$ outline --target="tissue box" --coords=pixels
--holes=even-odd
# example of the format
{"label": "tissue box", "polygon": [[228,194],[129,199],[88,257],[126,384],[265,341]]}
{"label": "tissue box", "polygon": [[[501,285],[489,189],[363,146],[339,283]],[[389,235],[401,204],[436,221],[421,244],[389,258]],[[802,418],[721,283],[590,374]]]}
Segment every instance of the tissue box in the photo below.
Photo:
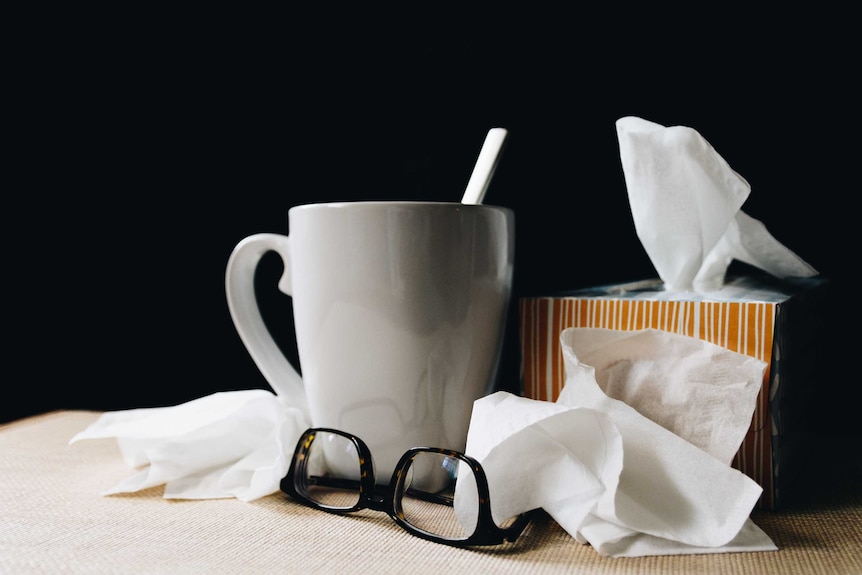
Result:
{"label": "tissue box", "polygon": [[749,430],[731,464],[764,487],[758,508],[775,509],[787,502],[782,499],[783,490],[792,493],[791,481],[800,463],[798,449],[805,431],[802,419],[807,397],[813,388],[816,365],[824,353],[825,325],[823,308],[828,302],[829,280],[821,277],[787,280],[780,280],[765,274],[747,274],[727,278],[723,289],[707,294],[665,292],[663,282],[658,279],[596,287],[542,297],[521,297],[519,301],[522,393],[528,398],[555,401],[564,383],[565,373],[559,338],[560,332],[567,327],[591,327],[622,330],[654,328],[699,338],[763,360],[768,364]]}

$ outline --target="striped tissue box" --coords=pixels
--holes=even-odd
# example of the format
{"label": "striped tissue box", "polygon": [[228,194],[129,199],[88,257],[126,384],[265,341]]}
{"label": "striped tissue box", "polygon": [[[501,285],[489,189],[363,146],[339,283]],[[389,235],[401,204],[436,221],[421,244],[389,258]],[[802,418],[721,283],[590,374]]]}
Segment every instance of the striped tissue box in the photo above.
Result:
{"label": "striped tissue box", "polygon": [[782,492],[796,465],[796,435],[802,431],[800,416],[805,404],[806,388],[814,383],[805,381],[812,376],[820,354],[825,352],[818,344],[823,322],[817,320],[820,306],[825,305],[828,280],[823,278],[779,280],[763,274],[729,278],[721,290],[705,294],[666,292],[660,279],[596,287],[548,296],[519,298],[522,394],[534,399],[555,401],[564,383],[565,373],[559,338],[560,332],[569,327],[589,327],[622,330],[659,329],[704,340],[765,361],[767,366],[750,427],[732,465],[759,483],[765,489],[758,506],[774,510],[783,503]]}

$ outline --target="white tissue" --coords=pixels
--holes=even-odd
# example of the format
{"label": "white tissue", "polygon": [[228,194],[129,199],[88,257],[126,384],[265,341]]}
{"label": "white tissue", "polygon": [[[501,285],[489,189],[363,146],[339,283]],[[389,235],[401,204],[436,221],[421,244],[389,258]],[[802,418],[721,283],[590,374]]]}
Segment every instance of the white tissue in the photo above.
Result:
{"label": "white tissue", "polygon": [[[572,328],[561,333],[567,381],[557,403],[531,400],[500,391],[475,402],[468,435],[467,452],[481,461],[489,480],[492,514],[498,522],[518,513],[542,507],[577,541],[590,544],[603,556],[630,556],[775,550],[775,544],[748,518],[763,489],[752,480],[726,463],[727,452],[738,439],[717,441],[714,445],[722,460],[638,412],[638,397],[629,397],[634,406],[608,396],[597,381],[612,379],[581,360],[577,343],[594,341],[587,353],[594,357],[606,356],[604,363],[612,368],[611,352],[630,363],[624,372],[643,375],[655,394],[663,383],[677,390],[669,394],[678,397],[680,386],[703,388],[717,386],[739,403],[751,402],[749,417],[753,409],[750,386],[761,383],[765,363],[693,338],[651,330],[602,345],[589,337],[599,335]],[[661,409],[677,419],[672,427],[679,430],[700,429],[704,421],[718,433],[738,438],[750,422],[721,422],[721,411],[697,409],[697,402],[670,402]],[[649,358],[646,351],[673,339],[678,351],[690,347],[693,355],[682,367]],[[714,363],[719,376],[709,370]]]}
{"label": "white tissue", "polygon": [[668,127],[636,117],[621,117],[616,123],[621,162],[636,232],[661,279],[668,290],[705,292],[720,289],[730,262],[737,260],[758,267],[779,278],[816,276],[817,271],[774,238],[761,223],[740,210],[751,190],[749,183],[730,166],[696,130],[683,126]]}
{"label": "white tissue", "polygon": [[281,478],[286,475],[294,447],[300,436],[309,426],[304,406],[292,405],[267,390],[243,390],[216,393],[178,405],[169,407],[132,409],[104,413],[93,423],[71,439],[70,444],[84,439],[115,438],[126,464],[139,470],[103,494],[134,492],[165,484],[164,497],[176,499],[208,499],[233,497],[245,501],[250,501],[278,491]]}
{"label": "white tissue", "polygon": [[729,465],[738,451],[750,425],[766,367],[766,362],[699,339],[653,329],[628,331],[594,328],[578,328],[564,331],[561,336],[564,354],[577,350],[577,361],[594,369],[598,385],[605,394],[635,408],[639,413]]}

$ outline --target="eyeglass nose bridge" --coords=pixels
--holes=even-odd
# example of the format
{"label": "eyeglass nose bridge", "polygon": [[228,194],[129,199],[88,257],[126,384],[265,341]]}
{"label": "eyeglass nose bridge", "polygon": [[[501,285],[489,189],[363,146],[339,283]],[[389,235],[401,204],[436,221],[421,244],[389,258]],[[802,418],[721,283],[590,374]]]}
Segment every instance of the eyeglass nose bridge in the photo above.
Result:
{"label": "eyeglass nose bridge", "polygon": [[375,485],[374,487],[365,499],[365,503],[366,507],[372,510],[391,514],[392,510],[392,496],[387,486],[381,485]]}

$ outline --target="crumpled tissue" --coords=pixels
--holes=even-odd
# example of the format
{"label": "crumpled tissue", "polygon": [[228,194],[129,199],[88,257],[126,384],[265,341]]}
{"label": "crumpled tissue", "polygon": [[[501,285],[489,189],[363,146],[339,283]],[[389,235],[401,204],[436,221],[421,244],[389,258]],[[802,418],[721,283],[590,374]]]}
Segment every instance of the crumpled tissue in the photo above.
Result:
{"label": "crumpled tissue", "polygon": [[633,116],[619,118],[616,123],[621,162],[636,233],[667,290],[705,292],[721,289],[729,263],[735,260],[757,267],[779,278],[817,276],[816,270],[772,236],[761,222],[747,215],[740,209],[752,190],[749,183],[731,167],[696,130],[683,126],[668,127]]}
{"label": "crumpled tissue", "polygon": [[534,400],[499,391],[475,402],[465,450],[481,462],[489,480],[492,515],[498,523],[521,512],[542,508],[578,541],[591,544],[602,556],[634,556],[776,550],[774,543],[749,517],[763,489],[756,482],[728,465],[747,430],[766,363],[697,339],[656,330],[618,332],[613,330],[570,328],[560,334],[566,371],[565,386],[556,402]]}
{"label": "crumpled tissue", "polygon": [[280,479],[286,475],[296,442],[309,425],[306,407],[266,390],[255,390],[219,392],[171,407],[145,408],[105,412],[94,422],[71,439],[70,444],[86,439],[115,438],[124,461],[137,471],[103,494],[127,493],[164,485],[164,497],[170,499],[204,499],[233,498],[250,501],[278,491]]}

